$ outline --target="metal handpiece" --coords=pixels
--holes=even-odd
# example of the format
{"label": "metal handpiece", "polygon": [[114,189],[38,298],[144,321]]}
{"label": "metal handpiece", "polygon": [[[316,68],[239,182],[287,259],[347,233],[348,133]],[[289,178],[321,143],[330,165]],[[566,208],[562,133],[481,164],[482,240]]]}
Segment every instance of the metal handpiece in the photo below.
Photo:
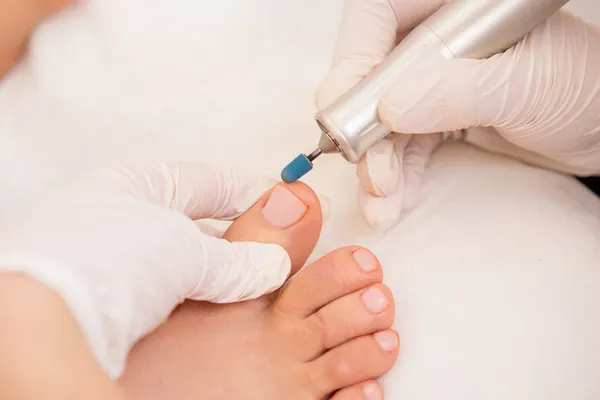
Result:
{"label": "metal handpiece", "polygon": [[442,6],[439,10],[411,32],[377,68],[351,90],[331,105],[316,114],[316,120],[323,133],[318,147],[324,153],[340,152],[347,161],[357,163],[362,155],[372,146],[392,132],[379,120],[377,109],[381,99],[388,88],[405,70],[416,65],[442,59],[462,58],[483,59],[508,49],[565,5],[570,0],[461,0]]}

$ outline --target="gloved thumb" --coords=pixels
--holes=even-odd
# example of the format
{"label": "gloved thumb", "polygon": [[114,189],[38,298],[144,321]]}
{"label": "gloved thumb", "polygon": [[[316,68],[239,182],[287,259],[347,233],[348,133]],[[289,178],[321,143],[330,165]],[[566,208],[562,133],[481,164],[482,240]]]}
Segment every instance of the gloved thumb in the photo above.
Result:
{"label": "gloved thumb", "polygon": [[289,276],[291,271],[291,263],[290,258],[284,248],[276,244],[252,242],[237,242],[231,243],[226,240],[204,235],[198,232],[202,236],[199,241],[201,248],[203,268],[201,275],[194,280],[196,284],[185,298],[216,303],[230,303],[254,299],[272,292],[282,286],[285,281]]}
{"label": "gloved thumb", "polygon": [[505,101],[506,83],[509,79],[510,69],[506,64],[507,55],[499,55],[486,60],[456,59],[434,64],[430,64],[416,71],[408,73],[400,77],[382,99],[379,106],[379,114],[383,122],[395,132],[422,134],[427,133],[454,131],[474,126],[486,126],[497,125],[499,116]]}

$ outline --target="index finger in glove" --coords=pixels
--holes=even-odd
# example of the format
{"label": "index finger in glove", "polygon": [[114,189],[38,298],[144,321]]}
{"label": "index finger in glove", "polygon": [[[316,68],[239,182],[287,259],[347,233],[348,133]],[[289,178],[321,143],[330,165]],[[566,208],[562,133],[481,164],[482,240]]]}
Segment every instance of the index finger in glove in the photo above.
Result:
{"label": "index finger in glove", "polygon": [[445,2],[442,0],[345,0],[343,14],[333,59],[333,68],[322,83],[317,93],[316,102],[319,109],[326,107],[346,92],[363,78],[391,52],[399,41],[412,29],[440,7]]}
{"label": "index finger in glove", "polygon": [[272,187],[275,181],[261,175],[227,168],[221,168],[207,163],[179,163],[173,164],[160,163],[137,167],[124,167],[101,172],[101,178],[95,182],[99,185],[111,185],[108,189],[117,190],[141,200],[145,200],[155,204],[184,214],[194,220],[207,218],[218,219],[235,219],[254,204],[262,194]]}

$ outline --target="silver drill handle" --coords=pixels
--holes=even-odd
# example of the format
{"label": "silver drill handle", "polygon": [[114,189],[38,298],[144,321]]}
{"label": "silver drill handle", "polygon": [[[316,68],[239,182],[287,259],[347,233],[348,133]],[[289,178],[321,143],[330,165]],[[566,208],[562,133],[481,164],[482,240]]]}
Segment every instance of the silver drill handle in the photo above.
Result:
{"label": "silver drill handle", "polygon": [[330,106],[317,113],[316,120],[323,133],[320,146],[325,153],[340,152],[350,163],[357,163],[362,155],[372,146],[392,132],[379,120],[377,109],[379,102],[390,85],[409,67],[443,59],[462,58],[483,59],[504,51],[511,47],[564,6],[570,0],[459,0],[443,6],[409,34],[379,66],[357,85]]}

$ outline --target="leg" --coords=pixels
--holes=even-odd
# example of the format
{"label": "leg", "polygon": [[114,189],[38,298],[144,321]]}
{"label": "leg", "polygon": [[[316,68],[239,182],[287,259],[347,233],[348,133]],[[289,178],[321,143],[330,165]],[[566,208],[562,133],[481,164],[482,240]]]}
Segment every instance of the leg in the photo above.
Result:
{"label": "leg", "polygon": [[[381,284],[382,272],[377,260],[368,250],[357,247],[346,247],[328,254],[299,273],[286,288],[272,296],[235,305],[218,305],[188,301],[176,311],[165,325],[140,343],[133,351],[121,382],[134,399],[196,399],[322,399],[333,393],[336,400],[356,399],[357,393],[374,400],[383,398],[375,380],[391,368],[398,355],[398,338],[395,332],[389,330],[394,316],[393,300],[388,288]],[[303,184],[284,186],[309,206],[304,218],[289,231],[274,229],[265,224],[261,211],[268,195],[233,224],[225,235],[231,240],[255,240],[279,243],[287,249],[295,266],[301,265],[312,250],[321,227],[316,196]]]}
{"label": "leg", "polygon": [[69,0],[44,0],[40,1],[36,0],[0,0],[0,9],[3,11],[0,14],[0,80],[4,75],[17,61],[24,51],[28,39],[31,33],[42,20],[64,7],[71,1]]}

